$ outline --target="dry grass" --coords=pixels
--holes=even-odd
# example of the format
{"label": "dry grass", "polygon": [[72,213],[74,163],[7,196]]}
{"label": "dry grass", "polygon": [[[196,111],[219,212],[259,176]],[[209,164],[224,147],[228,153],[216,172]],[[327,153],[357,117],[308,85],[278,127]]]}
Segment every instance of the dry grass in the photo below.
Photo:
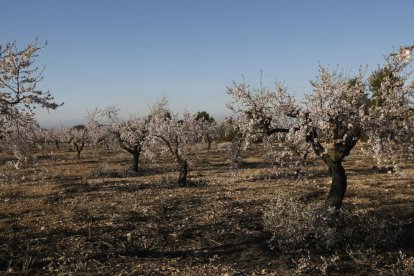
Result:
{"label": "dry grass", "polygon": [[307,180],[295,180],[290,171],[281,169],[279,174],[261,158],[264,154],[258,150],[245,153],[245,160],[235,177],[231,177],[224,158],[217,150],[203,151],[199,154],[190,171],[192,187],[179,187],[174,183],[177,175],[173,161],[166,159],[157,164],[143,163],[142,174],[136,175],[124,171],[130,164],[129,155],[85,150],[80,161],[75,160],[75,153],[62,150],[55,161],[40,153],[38,166],[15,170],[2,165],[0,170],[0,271],[19,274],[86,274],[129,275],[277,275],[300,274],[352,274],[405,273],[410,270],[398,270],[405,264],[410,265],[414,247],[414,197],[414,164],[407,164],[404,169],[405,177],[375,171],[370,160],[354,154],[345,163],[348,174],[349,187],[344,205],[354,210],[365,210],[378,219],[397,221],[401,227],[396,245],[380,250],[368,243],[362,248],[338,248],[333,251],[313,251],[286,253],[271,250],[269,244],[272,234],[263,222],[264,214],[270,209],[275,196],[284,193],[297,200],[313,204],[323,202],[329,183],[325,167],[318,162],[311,162],[306,169]]}

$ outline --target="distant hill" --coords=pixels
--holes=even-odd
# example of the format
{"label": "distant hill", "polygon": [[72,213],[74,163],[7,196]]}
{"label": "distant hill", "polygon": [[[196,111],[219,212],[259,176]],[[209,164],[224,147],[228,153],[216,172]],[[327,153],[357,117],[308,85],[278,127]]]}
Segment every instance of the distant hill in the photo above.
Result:
{"label": "distant hill", "polygon": [[43,120],[39,121],[39,124],[41,128],[46,129],[51,129],[60,127],[62,125],[66,127],[71,127],[77,125],[86,123],[84,121],[79,119],[75,119],[76,120],[53,121],[51,120]]}

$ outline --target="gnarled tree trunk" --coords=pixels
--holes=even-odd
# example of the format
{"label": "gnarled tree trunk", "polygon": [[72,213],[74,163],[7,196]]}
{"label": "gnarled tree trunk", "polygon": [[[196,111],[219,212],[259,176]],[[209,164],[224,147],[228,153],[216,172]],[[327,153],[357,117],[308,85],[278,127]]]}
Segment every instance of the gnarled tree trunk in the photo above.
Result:
{"label": "gnarled tree trunk", "polygon": [[341,209],[342,202],[345,195],[346,190],[347,186],[347,179],[346,175],[345,170],[342,164],[342,160],[336,161],[328,159],[326,163],[328,167],[332,182],[331,181],[331,186],[328,194],[327,201],[328,206],[333,207],[337,210]]}
{"label": "gnarled tree trunk", "polygon": [[187,184],[188,165],[187,161],[183,160],[179,162],[181,166],[178,180],[178,185],[181,186],[186,186]]}
{"label": "gnarled tree trunk", "polygon": [[129,147],[124,146],[124,149],[128,151],[133,157],[132,164],[132,169],[134,172],[138,172],[139,170],[139,159],[141,151],[141,147],[137,146],[139,145],[135,145],[131,148],[127,148]]}
{"label": "gnarled tree trunk", "polygon": [[134,145],[131,147],[125,144],[121,141],[120,142],[120,147],[132,155],[132,170],[135,172],[139,172],[139,159],[142,148],[138,145]]}
{"label": "gnarled tree trunk", "polygon": [[[328,167],[332,182],[327,199],[327,205],[334,208],[337,212],[340,210],[347,186],[347,177],[342,163],[344,158],[349,155],[354,146],[355,146],[361,135],[361,129],[358,127],[348,132],[344,142],[340,143],[336,143],[330,148],[326,150],[318,140],[317,137],[317,131],[314,129],[309,132],[305,140],[311,144],[316,154],[321,157],[321,158]],[[343,137],[345,135],[338,135],[339,137]]]}
{"label": "gnarled tree trunk", "polygon": [[132,170],[135,172],[138,172],[139,170],[139,159],[140,153],[139,151],[135,151],[131,154],[133,155]]}

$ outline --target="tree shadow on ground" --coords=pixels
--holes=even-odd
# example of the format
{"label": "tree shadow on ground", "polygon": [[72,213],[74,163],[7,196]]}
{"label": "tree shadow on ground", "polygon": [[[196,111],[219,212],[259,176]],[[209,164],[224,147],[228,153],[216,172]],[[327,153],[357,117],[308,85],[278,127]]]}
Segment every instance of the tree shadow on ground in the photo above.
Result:
{"label": "tree shadow on ground", "polygon": [[[240,215],[232,213],[222,217],[217,222],[205,221],[187,223],[186,217],[193,208],[207,204],[205,200],[196,196],[180,199],[172,199],[159,208],[158,212],[151,215],[140,212],[129,212],[108,224],[109,212],[103,213],[101,217],[87,210],[76,212],[76,216],[71,225],[62,225],[58,228],[50,229],[37,229],[22,228],[17,229],[15,234],[6,236],[1,239],[2,245],[0,252],[0,270],[4,271],[11,266],[17,271],[24,266],[24,262],[31,258],[30,273],[42,273],[42,269],[49,266],[53,263],[59,263],[60,256],[65,256],[73,262],[85,262],[85,260],[95,260],[99,262],[115,261],[119,262],[126,257],[131,257],[141,259],[163,259],[168,258],[194,259],[202,263],[209,263],[211,258],[215,257],[231,263],[240,263],[253,260],[244,259],[240,257],[245,252],[253,250],[260,256],[265,256],[269,254],[266,243],[268,237],[266,233],[257,229],[262,229],[256,213],[246,211],[256,203],[243,206],[243,202],[235,205],[229,205],[229,208],[245,208],[246,212]],[[145,245],[142,241],[145,237],[152,240],[147,241],[150,245]],[[198,218],[192,218],[195,222]]]}

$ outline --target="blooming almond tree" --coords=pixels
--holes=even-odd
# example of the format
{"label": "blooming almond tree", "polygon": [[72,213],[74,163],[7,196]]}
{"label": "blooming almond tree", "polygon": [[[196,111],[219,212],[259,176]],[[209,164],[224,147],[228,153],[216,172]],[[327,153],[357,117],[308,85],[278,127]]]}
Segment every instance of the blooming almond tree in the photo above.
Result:
{"label": "blooming almond tree", "polygon": [[195,145],[200,139],[202,134],[201,131],[200,122],[192,115],[188,113],[184,113],[181,119],[177,114],[173,114],[169,111],[167,102],[165,99],[156,104],[151,113],[150,130],[151,140],[153,147],[161,146],[163,148],[163,152],[169,153],[180,166],[179,172],[178,184],[181,186],[188,186],[187,177],[189,166],[189,162],[193,154]]}
{"label": "blooming almond tree", "polygon": [[213,142],[218,136],[219,132],[218,131],[218,126],[214,118],[209,115],[206,111],[201,111],[203,112],[199,112],[195,115],[195,119],[200,122],[199,123],[201,127],[201,130],[202,134],[201,134],[203,142],[207,143],[207,149],[210,150]]}
{"label": "blooming almond tree", "polygon": [[[276,82],[273,90],[262,86],[257,89],[252,88],[244,83],[239,84],[233,83],[233,87],[230,87],[227,92],[233,97],[233,101],[227,104],[228,108],[234,112],[236,116],[234,120],[239,138],[244,137],[245,148],[252,143],[260,141],[264,141],[263,145],[274,144],[274,149],[265,149],[269,153],[274,151],[278,154],[271,154],[276,158],[275,162],[284,165],[293,166],[291,161],[303,161],[308,154],[309,148],[302,140],[286,139],[286,137],[298,136],[303,135],[304,130],[299,128],[295,119],[299,114],[299,110],[294,98],[289,95],[285,86],[280,83]],[[279,146],[279,142],[283,141],[283,144]]]}
{"label": "blooming almond tree", "polygon": [[43,138],[45,142],[49,145],[54,145],[55,148],[56,146],[56,150],[60,150],[60,143],[65,139],[64,136],[63,132],[65,131],[64,127],[59,127],[61,128],[43,129],[42,132]]}
{"label": "blooming almond tree", "polygon": [[88,128],[84,125],[76,125],[71,128],[65,130],[64,132],[66,136],[66,141],[71,144],[76,151],[77,153],[77,159],[81,159],[81,153],[84,148],[86,144],[90,142],[89,132]]}
{"label": "blooming almond tree", "polygon": [[3,132],[1,148],[2,151],[12,151],[17,159],[15,163],[16,170],[27,164],[33,161],[36,163],[36,157],[33,155],[38,137],[39,127],[36,121],[31,117],[27,117],[29,118],[24,118],[24,125],[21,120],[18,121],[14,120],[10,120],[5,122],[4,126],[7,131]]}
{"label": "blooming almond tree", "polygon": [[[390,56],[387,61],[384,67],[389,74],[382,76],[382,82],[373,95],[376,104],[370,105],[369,112],[363,122],[364,128],[369,130],[368,140],[366,144],[372,146],[363,148],[375,157],[380,166],[384,161],[394,164],[394,169],[398,170],[399,160],[413,159],[414,148],[414,135],[413,131],[414,123],[414,83],[410,78],[412,72],[406,52],[403,52],[404,56],[402,58],[398,56]],[[405,46],[406,49],[414,49],[411,47]]]}
{"label": "blooming almond tree", "polygon": [[35,66],[35,58],[37,54],[42,48],[37,45],[37,40],[22,50],[18,49],[15,42],[4,45],[0,45],[0,129],[1,149],[7,149],[14,148],[18,158],[20,160],[19,156],[27,156],[30,147],[27,143],[33,144],[35,140],[27,138],[33,136],[33,129],[38,127],[34,119],[34,108],[39,107],[50,109],[58,108],[59,104],[54,103],[50,92],[38,89],[37,85],[43,79],[42,70]]}
{"label": "blooming almond tree", "polygon": [[[361,69],[356,77],[351,77],[336,70],[331,71],[321,66],[317,79],[311,82],[313,92],[307,95],[303,105],[297,105],[287,93],[284,87],[278,84],[275,90],[263,89],[253,90],[244,84],[236,84],[228,89],[228,93],[233,97],[234,101],[228,105],[238,116],[238,121],[244,130],[248,141],[261,135],[269,136],[278,133],[284,133],[282,144],[289,144],[282,150],[290,152],[294,151],[303,152],[310,146],[315,154],[322,159],[327,166],[332,180],[327,200],[327,205],[339,211],[346,191],[347,179],[343,163],[344,158],[349,155],[362,136],[368,137],[368,141],[363,146],[368,148],[377,153],[377,159],[381,161],[384,157],[391,158],[398,153],[396,149],[403,146],[407,149],[412,149],[413,110],[413,82],[408,80],[411,72],[407,72],[408,61],[396,55],[390,55],[385,66],[390,73],[380,80],[380,93],[368,90],[368,81]],[[381,104],[371,104],[375,101]],[[280,155],[286,156],[285,152]]]}
{"label": "blooming almond tree", "polygon": [[16,42],[9,43],[4,46],[0,45],[0,131],[4,131],[6,122],[12,120],[18,120],[23,121],[30,118],[34,113],[34,109],[38,106],[49,109],[55,109],[60,105],[53,102],[53,98],[49,91],[43,91],[38,89],[37,85],[43,78],[43,71],[34,65],[37,54],[42,48],[37,45],[37,40],[22,50],[17,49]]}
{"label": "blooming almond tree", "polygon": [[89,115],[88,123],[88,127],[95,130],[91,131],[95,134],[95,140],[96,142],[104,140],[108,141],[112,141],[116,143],[124,150],[132,155],[132,169],[135,173],[139,171],[139,158],[147,142],[149,118],[145,117],[143,118],[132,116],[127,120],[121,120],[118,115],[119,109],[112,106],[102,110],[97,110]]}

